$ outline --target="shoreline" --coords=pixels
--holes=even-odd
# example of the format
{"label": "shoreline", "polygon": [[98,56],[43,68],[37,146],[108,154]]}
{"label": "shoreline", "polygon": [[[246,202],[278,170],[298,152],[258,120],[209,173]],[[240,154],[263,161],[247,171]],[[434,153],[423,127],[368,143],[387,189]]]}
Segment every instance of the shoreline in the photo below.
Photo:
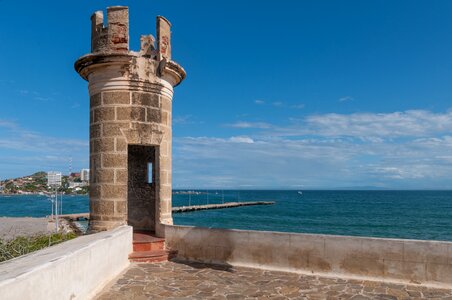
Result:
{"label": "shoreline", "polygon": [[[55,224],[53,220],[49,217],[6,217],[0,216],[0,240],[11,240],[17,237],[30,237],[42,234],[47,235],[55,232]],[[58,220],[60,223],[59,227],[61,232],[66,232],[66,233],[71,231],[77,234],[84,233],[76,224],[62,218]]]}
{"label": "shoreline", "polygon": [[[0,197],[3,196],[49,196],[53,194],[51,193],[48,194],[44,193],[0,193]],[[65,196],[88,196],[89,194],[87,193],[85,194],[62,194]]]}
{"label": "shoreline", "polygon": [[48,218],[21,217],[20,217],[0,217],[0,239],[6,240],[10,240],[16,237],[20,236],[24,236],[28,237],[40,234],[46,234],[50,233],[52,229],[49,222]]}

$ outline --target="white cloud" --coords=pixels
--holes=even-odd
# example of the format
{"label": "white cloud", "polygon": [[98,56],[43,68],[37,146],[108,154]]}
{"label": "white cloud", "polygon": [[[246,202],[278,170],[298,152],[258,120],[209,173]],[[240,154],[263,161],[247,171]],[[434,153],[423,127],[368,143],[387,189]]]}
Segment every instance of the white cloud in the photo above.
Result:
{"label": "white cloud", "polygon": [[196,120],[196,119],[197,118],[192,115],[178,115],[173,117],[173,121],[172,121],[174,125],[181,125],[198,124],[202,124],[205,122]]}
{"label": "white cloud", "polygon": [[47,97],[38,96],[34,97],[34,99],[42,102],[47,102],[52,100],[52,98],[48,97]]}
{"label": "white cloud", "polygon": [[74,109],[79,108],[80,107],[80,103],[76,102],[72,104],[71,108]]}
{"label": "white cloud", "polygon": [[[318,114],[294,118],[285,126],[278,126],[265,122],[252,122],[240,121],[227,126],[247,130],[246,135],[236,135],[224,137],[194,137],[174,138],[173,161],[174,187],[223,187],[252,186],[258,188],[283,188],[301,186],[308,188],[324,187],[373,186],[392,188],[452,188],[452,112],[434,112],[423,110],[409,110],[404,112],[337,114]],[[48,168],[65,170],[68,155],[74,155],[74,159],[87,165],[88,149],[88,139],[84,140],[53,137],[23,129],[15,123],[7,120],[0,120],[0,164],[3,172],[28,168],[33,171]]]}
{"label": "white cloud", "polygon": [[270,124],[263,122],[253,122],[239,121],[239,122],[228,124],[225,126],[236,128],[254,128],[263,129],[270,128],[271,126]]}
{"label": "white cloud", "polygon": [[[302,109],[306,106],[305,105],[300,103],[298,104],[293,104],[291,105],[286,103],[282,101],[274,101],[272,102],[268,102],[268,104],[275,107],[284,108],[289,108]],[[266,101],[262,100],[255,100],[254,103],[258,105],[266,105],[267,103]]]}
{"label": "white cloud", "polygon": [[51,169],[58,169],[62,171],[66,171],[68,167],[68,157],[74,156],[74,167],[86,167],[88,164],[88,157],[89,144],[88,140],[56,137],[30,131],[22,128],[15,123],[0,120],[0,128],[4,128],[0,131],[0,172],[0,177],[7,177],[20,176],[42,170]]}
{"label": "white cloud", "polygon": [[18,127],[16,123],[14,122],[2,119],[0,119],[0,127],[11,129],[14,129]]}
{"label": "white cloud", "polygon": [[346,96],[339,98],[339,102],[346,102],[353,101],[354,99],[353,97],[349,96]]}
{"label": "white cloud", "polygon": [[[23,89],[17,91],[22,96],[35,100],[43,102],[53,101],[54,99],[54,98],[47,96],[42,95],[40,92],[31,90]],[[54,95],[57,93],[53,93]]]}
{"label": "white cloud", "polygon": [[305,104],[294,104],[296,105],[292,105],[291,108],[300,109],[301,109],[305,108]]}
{"label": "white cloud", "polygon": [[[197,138],[192,137],[174,139],[174,181],[177,186],[208,186],[232,187],[242,185],[252,185],[258,187],[286,187],[293,185],[320,186],[322,182],[330,180],[339,174],[332,169],[341,169],[347,158],[353,155],[353,147],[342,147],[340,151],[333,143],[326,141],[313,141],[305,140],[301,141],[279,140],[257,140],[247,137],[233,137],[226,139],[201,137]],[[216,181],[215,185],[211,179],[210,175],[222,177],[223,182]]]}
{"label": "white cloud", "polygon": [[232,142],[239,143],[246,143],[250,144],[254,143],[254,140],[252,138],[245,136],[235,136],[228,139]]}
{"label": "white cloud", "polygon": [[189,186],[214,187],[213,181],[209,181],[209,174],[223,178],[214,182],[219,186],[231,186],[248,185],[277,188],[303,185],[307,187],[322,187],[371,186],[393,188],[452,188],[452,112],[435,113],[423,110],[409,110],[404,112],[382,113],[329,114],[311,115],[293,120],[286,126],[277,126],[267,123],[237,122],[232,127],[254,129],[254,134],[246,136],[235,136],[228,138],[196,137],[175,139],[174,158],[175,182]]}
{"label": "white cloud", "polygon": [[83,149],[87,149],[89,145],[88,140],[84,140],[47,136],[37,133],[25,130],[18,127],[9,127],[10,131],[8,133],[4,133],[2,138],[0,138],[0,149],[10,149],[22,151],[45,152],[52,153],[50,152],[67,151],[75,151]]}
{"label": "white cloud", "polygon": [[190,122],[189,119],[193,116],[189,115],[184,115],[182,116],[174,116],[173,119],[173,124],[186,124]]}
{"label": "white cloud", "polygon": [[371,137],[414,137],[412,136],[420,137],[446,133],[452,131],[452,112],[438,113],[422,110],[410,110],[402,112],[382,113],[367,113],[339,114],[335,113],[312,115],[306,117],[291,125],[284,127],[274,127],[274,134],[280,136],[298,136],[309,135],[332,136]]}

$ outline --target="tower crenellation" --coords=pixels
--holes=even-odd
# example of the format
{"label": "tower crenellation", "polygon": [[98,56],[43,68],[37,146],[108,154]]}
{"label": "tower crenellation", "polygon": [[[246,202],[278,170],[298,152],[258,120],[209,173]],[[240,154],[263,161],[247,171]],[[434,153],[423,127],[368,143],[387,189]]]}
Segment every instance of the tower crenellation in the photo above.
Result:
{"label": "tower crenellation", "polygon": [[91,48],[92,53],[106,52],[117,53],[127,53],[129,50],[129,23],[128,8],[123,6],[107,7],[107,27],[104,26],[104,20],[103,11],[96,11],[91,18],[92,25]]}
{"label": "tower crenellation", "polygon": [[[91,32],[91,53],[106,53],[117,54],[129,52],[129,22],[128,7],[120,6],[107,7],[107,26],[104,25],[104,15],[103,11],[97,11],[92,15],[91,20],[92,25]],[[156,16],[156,33],[157,39],[152,35],[142,35],[140,39],[140,49],[137,53],[141,56],[145,56],[160,61],[162,60],[171,61],[171,24],[164,16]],[[155,44],[157,41],[157,48]]]}
{"label": "tower crenellation", "polygon": [[155,231],[157,235],[163,236],[162,224],[172,224],[171,206],[172,106],[173,90],[185,77],[185,70],[171,59],[171,23],[161,15],[156,18],[156,39],[151,35],[142,35],[140,39],[140,49],[136,51],[129,51],[129,17],[128,8],[123,6],[107,7],[107,19],[105,24],[103,11],[97,11],[92,15],[91,52],[79,58],[75,64],[76,71],[89,82],[90,112],[90,231],[97,231],[110,229],[123,224],[132,225],[134,229]]}

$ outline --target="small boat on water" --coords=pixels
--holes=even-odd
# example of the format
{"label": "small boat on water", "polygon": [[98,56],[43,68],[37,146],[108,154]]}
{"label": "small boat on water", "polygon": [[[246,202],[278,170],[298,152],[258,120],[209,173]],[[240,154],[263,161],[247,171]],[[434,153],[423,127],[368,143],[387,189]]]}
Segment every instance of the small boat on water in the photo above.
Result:
{"label": "small boat on water", "polygon": [[302,195],[302,192],[300,191],[298,191],[298,194]]}

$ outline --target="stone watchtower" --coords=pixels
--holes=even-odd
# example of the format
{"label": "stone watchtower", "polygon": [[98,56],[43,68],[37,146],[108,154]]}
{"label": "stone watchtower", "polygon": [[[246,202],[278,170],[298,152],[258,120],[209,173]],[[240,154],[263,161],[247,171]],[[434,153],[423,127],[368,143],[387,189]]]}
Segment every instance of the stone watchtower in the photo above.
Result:
{"label": "stone watchtower", "polygon": [[158,236],[163,236],[163,227],[159,224],[172,224],[171,202],[172,192],[171,158],[172,140],[172,107],[173,87],[177,86],[185,77],[186,73],[182,67],[171,60],[171,24],[163,17],[158,16],[156,24],[157,42],[152,35],[141,36],[141,49],[136,52],[129,50],[129,19],[127,7],[118,6],[107,8],[107,23],[105,27],[102,10],[92,14],[91,53],[81,57],[75,62],[75,70],[89,83],[90,109],[90,217],[89,230],[93,232],[110,229],[125,224],[131,225],[136,230],[144,230],[155,231]]}

